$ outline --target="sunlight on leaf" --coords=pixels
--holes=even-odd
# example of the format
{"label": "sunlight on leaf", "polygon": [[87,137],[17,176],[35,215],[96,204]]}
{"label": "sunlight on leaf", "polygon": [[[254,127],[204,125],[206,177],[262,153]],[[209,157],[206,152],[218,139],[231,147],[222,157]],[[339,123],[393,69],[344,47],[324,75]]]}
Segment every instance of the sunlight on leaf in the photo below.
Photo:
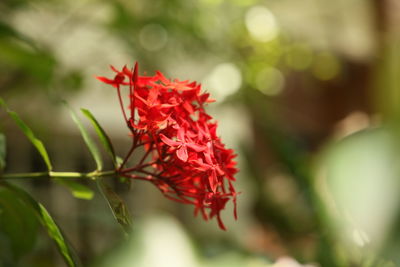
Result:
{"label": "sunlight on leaf", "polygon": [[64,186],[69,189],[74,197],[79,199],[90,200],[93,198],[94,194],[94,192],[88,187],[80,183],[74,181],[62,179],[57,179],[56,181],[60,184]]}

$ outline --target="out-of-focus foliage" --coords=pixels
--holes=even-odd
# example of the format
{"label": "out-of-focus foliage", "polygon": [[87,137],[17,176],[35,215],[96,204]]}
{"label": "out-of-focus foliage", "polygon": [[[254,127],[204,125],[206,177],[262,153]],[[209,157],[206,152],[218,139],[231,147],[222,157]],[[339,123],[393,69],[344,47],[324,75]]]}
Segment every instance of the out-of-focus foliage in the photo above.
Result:
{"label": "out-of-focus foliage", "polygon": [[31,251],[35,245],[36,235],[38,228],[38,223],[32,210],[28,207],[23,202],[18,199],[16,199],[14,194],[1,186],[0,193],[0,209],[1,213],[0,218],[0,225],[1,229],[0,236],[0,242],[2,249],[0,253],[0,263],[3,265],[13,266]]}
{"label": "out-of-focus foliage", "polygon": [[48,170],[51,171],[52,169],[52,164],[51,164],[49,156],[46,149],[41,140],[38,139],[35,135],[31,129],[20,117],[17,113],[13,111],[8,109],[8,108],[4,102],[0,97],[0,106],[6,110],[6,111],[9,115],[15,122],[24,134],[29,140],[32,144],[37,150],[42,157],[46,165]]}
{"label": "out-of-focus foliage", "polygon": [[11,248],[11,251],[4,250],[5,254],[2,254],[0,261],[1,265],[19,266],[19,260],[32,249],[37,232],[37,227],[38,221],[47,231],[49,236],[56,244],[60,253],[65,260],[66,264],[72,267],[79,266],[79,261],[62,233],[53,219],[43,205],[35,201],[28,193],[17,187],[6,182],[0,182],[1,191],[2,205],[1,213],[2,233],[6,234],[3,243],[5,248]]}
{"label": "out-of-focus foliage", "polygon": [[2,15],[0,21],[0,71],[4,74],[8,74],[1,76],[0,83],[2,93],[13,95],[17,93],[26,93],[30,91],[39,90],[54,90],[54,87],[61,87],[60,89],[68,91],[74,91],[82,86],[82,76],[79,70],[67,69],[60,65],[59,61],[52,51],[46,44],[39,42],[24,32],[19,31],[10,22],[16,12],[43,4],[43,1],[22,1],[3,1],[0,5],[0,14]]}
{"label": "out-of-focus foliage", "polygon": [[6,140],[4,134],[0,133],[0,173],[5,168],[6,164]]}

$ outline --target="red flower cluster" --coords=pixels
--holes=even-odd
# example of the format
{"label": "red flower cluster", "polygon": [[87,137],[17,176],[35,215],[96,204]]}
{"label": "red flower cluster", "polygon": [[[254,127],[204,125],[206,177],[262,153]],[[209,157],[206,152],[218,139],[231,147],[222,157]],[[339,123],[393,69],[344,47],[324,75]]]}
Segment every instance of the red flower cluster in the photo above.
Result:
{"label": "red flower cluster", "polygon": [[[171,81],[158,72],[152,77],[138,76],[138,65],[136,64],[134,70],[125,67],[120,71],[111,67],[116,74],[113,80],[103,77],[96,77],[101,81],[114,86],[117,90],[123,114],[132,135],[132,147],[117,171],[124,177],[147,180],[156,185],[167,198],[184,203],[195,205],[195,214],[200,212],[205,220],[216,216],[221,229],[226,229],[219,214],[229,199],[233,199],[234,207],[234,216],[236,220],[236,193],[232,182],[235,181],[234,174],[237,173],[235,155],[232,149],[227,149],[216,133],[217,123],[212,121],[212,117],[205,112],[204,105],[214,101],[209,98],[209,93],[202,93],[200,83],[175,80]],[[145,148],[144,156],[134,166],[129,168],[125,167],[134,150],[141,146]],[[129,117],[125,111],[121,91],[124,86],[129,88],[130,112]]]}

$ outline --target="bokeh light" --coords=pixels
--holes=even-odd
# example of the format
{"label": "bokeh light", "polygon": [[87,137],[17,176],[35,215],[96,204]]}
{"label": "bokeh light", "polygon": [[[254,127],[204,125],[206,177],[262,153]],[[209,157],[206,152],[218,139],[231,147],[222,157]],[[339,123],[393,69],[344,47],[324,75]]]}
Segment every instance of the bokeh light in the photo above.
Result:
{"label": "bokeh light", "polygon": [[253,6],[246,12],[245,21],[246,26],[252,38],[258,41],[263,42],[267,42],[272,40],[277,37],[279,31],[277,23],[275,17],[270,10],[265,7],[261,6]]}
{"label": "bokeh light", "polygon": [[223,99],[239,90],[242,84],[242,76],[240,71],[238,67],[232,63],[221,63],[214,67],[211,71],[209,75],[205,78],[203,83],[204,87],[211,91],[213,95],[223,101]]}
{"label": "bokeh light", "polygon": [[277,69],[272,67],[268,67],[263,69],[257,74],[256,79],[256,85],[258,90],[259,90],[266,95],[270,96],[274,96],[277,95],[282,92],[282,91],[284,87],[284,82],[285,82],[283,74]]}
{"label": "bokeh light", "polygon": [[159,24],[146,24],[140,31],[139,36],[140,42],[143,48],[149,51],[157,51],[161,49],[167,44],[168,38],[168,34],[165,28]]}

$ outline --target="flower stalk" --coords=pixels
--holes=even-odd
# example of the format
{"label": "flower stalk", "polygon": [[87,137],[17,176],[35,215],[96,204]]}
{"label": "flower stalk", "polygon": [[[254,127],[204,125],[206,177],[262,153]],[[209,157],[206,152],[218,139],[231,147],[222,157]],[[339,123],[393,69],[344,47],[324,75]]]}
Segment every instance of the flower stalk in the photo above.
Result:
{"label": "flower stalk", "polygon": [[101,177],[112,177],[116,175],[118,173],[114,170],[109,170],[111,171],[95,171],[86,173],[74,172],[59,172],[47,171],[43,172],[21,173],[16,173],[0,174],[0,180],[3,179],[19,179],[42,178],[66,178],[64,179],[71,178],[88,178],[95,179]]}

